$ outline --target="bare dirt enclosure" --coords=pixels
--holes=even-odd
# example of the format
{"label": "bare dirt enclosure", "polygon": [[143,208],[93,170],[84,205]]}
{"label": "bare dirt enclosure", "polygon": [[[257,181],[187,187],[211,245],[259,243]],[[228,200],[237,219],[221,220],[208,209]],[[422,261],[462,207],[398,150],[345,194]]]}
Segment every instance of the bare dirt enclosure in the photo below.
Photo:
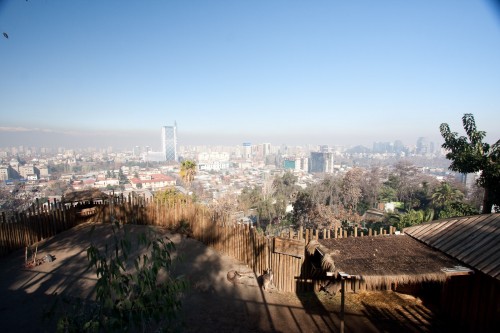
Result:
{"label": "bare dirt enclosure", "polygon": [[[252,273],[244,274],[235,285],[227,280],[227,273],[231,270],[251,272],[247,266],[228,256],[221,254],[197,241],[178,234],[169,234],[166,230],[156,229],[169,236],[176,246],[176,256],[179,260],[174,263],[172,274],[184,275],[190,283],[190,288],[183,297],[183,307],[179,317],[182,332],[339,332],[340,295],[332,296],[323,292],[298,294],[280,292],[273,288],[269,291],[263,291],[259,283],[259,276]],[[95,271],[89,270],[86,251],[91,241],[89,234],[91,226],[85,223],[38,244],[38,256],[53,255],[56,260],[31,268],[24,268],[24,249],[0,260],[0,331],[5,332],[51,332],[55,330],[54,321],[44,322],[42,316],[44,309],[48,309],[61,294],[91,299],[96,279]],[[345,332],[447,332],[446,325],[416,298],[391,292],[346,294]],[[103,245],[111,236],[111,229],[109,225],[98,224],[92,235],[92,242]],[[146,226],[126,226],[134,233],[140,233]]]}

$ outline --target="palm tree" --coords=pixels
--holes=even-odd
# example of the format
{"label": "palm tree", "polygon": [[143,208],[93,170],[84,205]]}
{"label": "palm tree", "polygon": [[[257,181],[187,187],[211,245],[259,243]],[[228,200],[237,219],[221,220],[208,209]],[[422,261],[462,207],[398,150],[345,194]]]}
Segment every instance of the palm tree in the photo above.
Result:
{"label": "palm tree", "polygon": [[183,180],[187,185],[189,187],[191,183],[194,179],[194,177],[196,174],[196,166],[197,166],[195,162],[191,160],[186,160],[181,163],[180,175]]}
{"label": "palm tree", "polygon": [[432,198],[433,204],[437,207],[443,207],[451,203],[457,202],[461,200],[465,196],[461,191],[457,189],[452,187],[449,183],[445,182],[438,187],[433,191]]}

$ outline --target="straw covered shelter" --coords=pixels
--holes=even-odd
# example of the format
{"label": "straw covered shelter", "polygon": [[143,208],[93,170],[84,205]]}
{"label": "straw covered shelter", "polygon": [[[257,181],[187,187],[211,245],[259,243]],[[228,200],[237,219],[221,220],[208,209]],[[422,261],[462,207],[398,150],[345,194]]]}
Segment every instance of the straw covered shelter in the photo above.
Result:
{"label": "straw covered shelter", "polygon": [[464,269],[467,273],[470,270],[460,267],[458,261],[447,256],[406,235],[389,235],[387,236],[365,237],[355,237],[313,240],[308,244],[307,249],[311,256],[321,257],[321,269],[329,276],[338,277],[340,273],[347,274],[361,282],[360,288],[372,289],[387,289],[400,284],[418,284],[426,282],[444,282],[451,273]]}
{"label": "straw covered shelter", "polygon": [[109,195],[97,189],[87,189],[89,190],[75,191],[65,193],[62,199],[63,203],[83,203],[87,202],[91,203],[95,201],[103,201],[110,197]]}

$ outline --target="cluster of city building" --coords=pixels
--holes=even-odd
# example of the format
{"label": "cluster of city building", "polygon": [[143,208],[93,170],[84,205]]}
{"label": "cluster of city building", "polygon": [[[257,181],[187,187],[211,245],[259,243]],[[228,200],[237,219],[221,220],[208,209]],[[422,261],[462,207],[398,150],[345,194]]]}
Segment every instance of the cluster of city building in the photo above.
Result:
{"label": "cluster of city building", "polygon": [[[40,188],[54,181],[61,180],[67,182],[74,191],[91,187],[105,190],[124,191],[154,191],[177,185],[181,191],[194,190],[181,188],[182,183],[179,177],[179,162],[183,160],[194,160],[197,166],[197,172],[195,186],[209,198],[214,199],[229,194],[239,194],[243,188],[255,186],[268,187],[275,175],[288,171],[294,172],[297,176],[299,185],[304,187],[313,180],[316,174],[335,174],[344,172],[355,166],[368,167],[375,162],[380,163],[385,161],[389,164],[400,158],[422,158],[431,166],[436,159],[445,160],[441,151],[435,151],[434,145],[423,138],[419,138],[415,147],[407,147],[398,141],[391,143],[374,143],[372,150],[359,147],[347,148],[339,146],[315,145],[302,146],[272,145],[268,143],[252,144],[248,142],[235,146],[178,146],[177,135],[177,125],[161,127],[161,151],[155,152],[146,147],[135,147],[128,151],[115,152],[111,147],[104,149],[91,148],[82,150],[21,147],[0,148],[0,180],[2,185],[11,185],[19,182]],[[440,170],[447,170],[446,161]]]}

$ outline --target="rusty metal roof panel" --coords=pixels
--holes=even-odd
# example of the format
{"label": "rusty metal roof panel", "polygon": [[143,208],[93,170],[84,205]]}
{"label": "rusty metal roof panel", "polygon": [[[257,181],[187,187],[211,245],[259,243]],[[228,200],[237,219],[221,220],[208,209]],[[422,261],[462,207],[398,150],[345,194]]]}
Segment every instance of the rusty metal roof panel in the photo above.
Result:
{"label": "rusty metal roof panel", "polygon": [[418,240],[459,260],[465,264],[493,277],[500,280],[500,213],[462,217],[434,221],[403,229],[405,233]]}

